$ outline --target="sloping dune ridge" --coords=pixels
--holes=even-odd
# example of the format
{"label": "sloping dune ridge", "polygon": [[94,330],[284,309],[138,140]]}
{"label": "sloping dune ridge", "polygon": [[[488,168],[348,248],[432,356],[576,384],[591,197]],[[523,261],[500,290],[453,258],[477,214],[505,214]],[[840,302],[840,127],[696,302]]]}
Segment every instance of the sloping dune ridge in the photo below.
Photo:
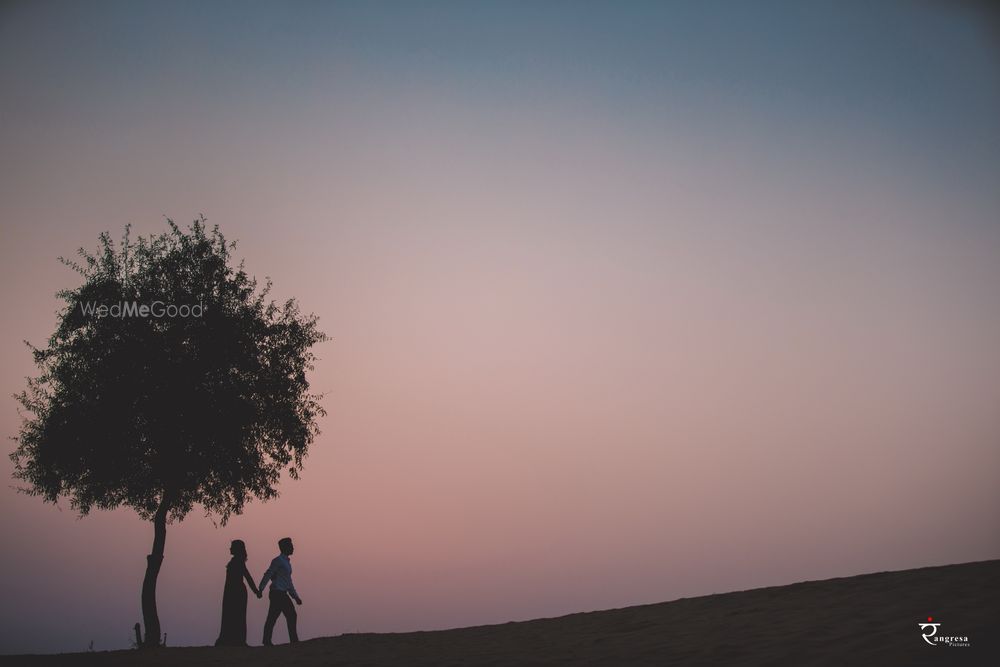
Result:
{"label": "sloping dune ridge", "polygon": [[[520,622],[439,631],[384,634],[351,634],[305,641],[295,646],[236,648],[193,647],[37,656],[4,656],[5,665],[104,666],[154,667],[177,665],[225,667],[331,666],[562,665],[857,665],[1000,665],[1000,559],[990,561],[871,574],[676,600],[669,602]],[[927,645],[918,626],[930,616],[940,623],[938,635],[968,638],[969,647]]]}

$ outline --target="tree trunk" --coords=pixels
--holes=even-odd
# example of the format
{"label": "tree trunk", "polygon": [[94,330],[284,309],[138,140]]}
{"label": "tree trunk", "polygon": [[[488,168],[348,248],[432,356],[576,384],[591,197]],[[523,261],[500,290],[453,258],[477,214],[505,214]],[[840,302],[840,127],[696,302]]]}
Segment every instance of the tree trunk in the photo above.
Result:
{"label": "tree trunk", "polygon": [[154,536],[151,553],[147,557],[147,566],[142,586],[141,603],[145,632],[145,636],[142,646],[146,648],[159,646],[161,633],[156,604],[156,585],[159,572],[163,561],[166,533],[166,522],[169,509],[167,502],[166,494],[164,494],[153,518]]}

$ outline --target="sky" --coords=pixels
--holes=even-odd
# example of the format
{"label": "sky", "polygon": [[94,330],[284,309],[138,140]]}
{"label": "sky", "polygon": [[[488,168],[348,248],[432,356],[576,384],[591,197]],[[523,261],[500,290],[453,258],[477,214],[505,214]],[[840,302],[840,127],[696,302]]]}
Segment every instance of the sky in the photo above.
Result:
{"label": "sky", "polygon": [[[169,530],[157,600],[169,645],[208,644],[217,637],[229,540],[246,540],[251,573],[259,577],[285,534],[294,537],[301,637],[442,628],[529,619],[813,579],[1000,558],[1000,33],[983,2],[857,2],[41,2],[0,3],[0,394],[0,432],[14,437],[20,420],[13,397],[34,372],[25,340],[42,345],[56,325],[57,292],[78,278],[56,259],[95,245],[101,231],[153,234],[203,215],[233,240],[250,273],[273,278],[276,298],[295,297],[329,336],[310,379],[328,411],[299,481],[282,480],[280,497],[219,526],[197,509]],[[2,653],[127,648],[153,529],[128,510],[77,515],[16,492],[9,459],[0,460],[0,570],[7,573],[0,625]],[[266,605],[250,599],[249,640],[258,644]]]}

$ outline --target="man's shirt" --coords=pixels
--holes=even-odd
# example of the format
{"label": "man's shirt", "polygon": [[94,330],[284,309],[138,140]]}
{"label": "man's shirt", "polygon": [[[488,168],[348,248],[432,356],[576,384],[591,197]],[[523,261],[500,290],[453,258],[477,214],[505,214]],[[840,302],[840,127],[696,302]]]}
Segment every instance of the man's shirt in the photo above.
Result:
{"label": "man's shirt", "polygon": [[291,576],[292,572],[292,567],[288,556],[282,554],[273,559],[269,567],[265,572],[258,588],[262,591],[270,579],[272,589],[289,593],[294,599],[298,599],[298,595],[293,585]]}

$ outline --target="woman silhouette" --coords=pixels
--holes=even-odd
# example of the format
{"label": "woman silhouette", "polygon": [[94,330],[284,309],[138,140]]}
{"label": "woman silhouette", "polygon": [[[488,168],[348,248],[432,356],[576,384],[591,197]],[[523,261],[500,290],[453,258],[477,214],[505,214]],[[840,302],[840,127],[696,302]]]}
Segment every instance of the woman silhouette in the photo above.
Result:
{"label": "woman silhouette", "polygon": [[247,592],[242,580],[247,581],[255,595],[260,599],[261,595],[246,567],[247,554],[245,544],[242,540],[233,540],[230,549],[232,557],[226,567],[227,571],[224,590],[221,629],[220,634],[215,643],[216,646],[246,646],[247,629],[246,624]]}

